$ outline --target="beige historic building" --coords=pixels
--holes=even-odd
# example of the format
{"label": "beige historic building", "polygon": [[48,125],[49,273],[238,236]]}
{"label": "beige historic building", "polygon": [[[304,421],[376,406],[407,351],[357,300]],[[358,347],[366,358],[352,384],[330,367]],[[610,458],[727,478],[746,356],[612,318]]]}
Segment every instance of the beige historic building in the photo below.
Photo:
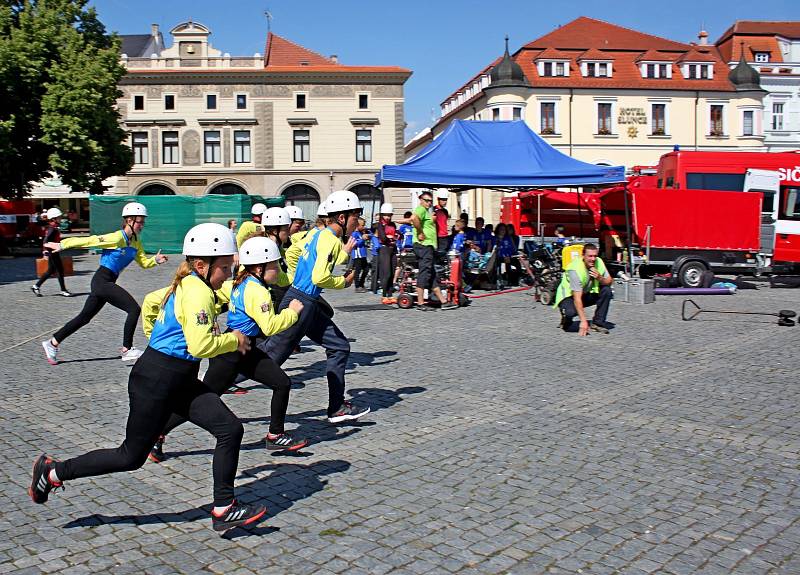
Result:
{"label": "beige historic building", "polygon": [[[485,68],[448,97],[441,105],[442,118],[431,128],[416,136],[406,147],[407,157],[414,154],[449,125],[451,119],[500,120],[523,120],[554,148],[586,162],[608,165],[655,165],[661,155],[677,147],[694,150],[764,150],[763,95],[757,71],[743,63],[732,70],[715,45],[707,45],[707,34],[702,31],[698,44],[683,44],[589,18],[581,17],[526,45],[512,55],[507,53]],[[459,206],[474,216],[483,216],[489,221],[498,221],[500,193],[461,192]]]}
{"label": "beige historic building", "polygon": [[[372,185],[378,167],[403,161],[404,100],[403,87],[412,72],[399,67],[350,66],[339,63],[336,56],[325,57],[272,33],[268,34],[265,53],[247,57],[232,57],[209,44],[210,29],[190,20],[171,29],[172,43],[167,48],[156,25],[150,35],[123,36],[122,62],[129,72],[119,84],[123,94],[118,104],[136,161],[128,176],[118,178],[113,192],[121,194],[177,194],[192,195],[244,193],[271,196],[282,195],[311,214],[333,189],[354,189],[369,205],[382,199]],[[398,204],[407,203],[407,193],[398,196]]]}

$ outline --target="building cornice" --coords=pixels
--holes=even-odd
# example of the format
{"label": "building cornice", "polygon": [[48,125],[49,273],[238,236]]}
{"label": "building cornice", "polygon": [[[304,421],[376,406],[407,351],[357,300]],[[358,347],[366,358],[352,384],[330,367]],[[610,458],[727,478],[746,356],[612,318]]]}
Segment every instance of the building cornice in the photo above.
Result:
{"label": "building cornice", "polygon": [[238,84],[247,83],[272,85],[293,84],[387,84],[402,85],[410,76],[411,72],[382,72],[376,73],[354,72],[272,72],[264,69],[235,71],[230,69],[216,71],[179,69],[181,70],[136,70],[130,71],[120,80],[119,85],[194,84],[199,83]]}

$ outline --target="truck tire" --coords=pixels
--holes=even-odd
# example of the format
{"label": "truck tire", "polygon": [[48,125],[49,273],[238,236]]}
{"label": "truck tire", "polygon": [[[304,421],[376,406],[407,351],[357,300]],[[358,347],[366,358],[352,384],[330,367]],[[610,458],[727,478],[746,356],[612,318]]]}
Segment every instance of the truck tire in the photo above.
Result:
{"label": "truck tire", "polygon": [[682,265],[678,273],[678,280],[681,286],[689,288],[695,288],[702,287],[703,279],[703,273],[708,271],[708,267],[702,262],[695,260],[686,262]]}

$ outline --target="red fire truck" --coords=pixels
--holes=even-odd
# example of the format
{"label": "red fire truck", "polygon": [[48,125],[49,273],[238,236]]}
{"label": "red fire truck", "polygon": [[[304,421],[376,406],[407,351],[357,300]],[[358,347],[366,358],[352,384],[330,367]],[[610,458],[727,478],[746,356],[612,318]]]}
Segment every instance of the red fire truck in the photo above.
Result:
{"label": "red fire truck", "polygon": [[[635,261],[644,273],[670,271],[684,286],[699,286],[705,270],[733,273],[788,273],[800,270],[800,153],[698,152],[676,151],[663,155],[653,175],[644,170],[630,178],[627,185],[592,193],[564,194],[561,201],[572,209],[538,209],[558,192],[533,192],[502,200],[501,220],[517,224],[524,230],[526,220],[534,236],[537,221],[545,225],[545,235],[558,223],[566,225],[568,235],[593,236],[600,238],[605,258],[616,258],[623,251],[636,254]],[[632,237],[626,237],[626,209]]]}
{"label": "red fire truck", "polygon": [[36,210],[33,202],[29,200],[16,200],[12,201],[0,200],[0,242],[7,247],[22,245],[34,245],[40,243],[43,230],[36,222]]}

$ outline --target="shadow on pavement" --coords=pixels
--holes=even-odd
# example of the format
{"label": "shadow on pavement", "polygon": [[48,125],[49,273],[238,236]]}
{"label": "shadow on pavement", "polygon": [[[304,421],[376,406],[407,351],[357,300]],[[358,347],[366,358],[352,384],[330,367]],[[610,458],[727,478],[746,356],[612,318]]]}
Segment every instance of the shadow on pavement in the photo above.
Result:
{"label": "shadow on pavement", "polygon": [[[262,502],[267,505],[267,520],[292,507],[297,502],[314,494],[325,488],[327,481],[320,478],[327,475],[347,471],[350,467],[350,463],[343,460],[326,460],[307,465],[295,464],[267,464],[243,470],[240,476],[253,477],[266,471],[271,471],[270,475],[237,486],[237,497],[244,502]],[[210,519],[211,504],[199,507],[175,512],[165,512],[137,515],[121,515],[113,516],[94,514],[72,520],[62,527],[66,528],[93,527],[103,525],[118,525],[122,524],[141,525],[190,522]],[[247,535],[266,535],[278,530],[273,527],[254,525],[253,527],[237,528],[224,534],[225,538],[232,539]]]}

